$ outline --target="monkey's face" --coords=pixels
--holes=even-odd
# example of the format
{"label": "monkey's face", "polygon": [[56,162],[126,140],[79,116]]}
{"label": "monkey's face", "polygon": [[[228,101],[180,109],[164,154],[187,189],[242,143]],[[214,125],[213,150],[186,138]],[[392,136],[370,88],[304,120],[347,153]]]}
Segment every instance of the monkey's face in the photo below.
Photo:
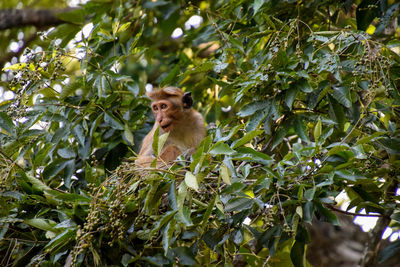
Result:
{"label": "monkey's face", "polygon": [[172,131],[175,125],[175,122],[178,118],[179,113],[179,109],[169,101],[167,100],[161,100],[152,103],[151,107],[156,121],[163,132],[167,132]]}

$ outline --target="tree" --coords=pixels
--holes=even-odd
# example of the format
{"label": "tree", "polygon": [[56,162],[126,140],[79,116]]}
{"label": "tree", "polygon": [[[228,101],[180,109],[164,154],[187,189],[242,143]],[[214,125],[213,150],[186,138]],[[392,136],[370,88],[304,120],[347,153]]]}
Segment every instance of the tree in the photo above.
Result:
{"label": "tree", "polygon": [[[379,217],[377,225],[370,234],[361,265],[371,266],[389,259],[398,252],[400,241],[396,240],[380,250],[382,232],[389,226],[398,232],[400,217],[398,189],[400,141],[399,130],[399,81],[400,73],[397,32],[387,29],[395,24],[400,5],[394,1],[368,1],[339,3],[333,1],[205,1],[187,3],[183,1],[105,1],[90,1],[79,8],[58,16],[66,22],[41,35],[41,50],[24,49],[23,62],[5,65],[4,71],[12,80],[2,80],[2,86],[16,95],[11,99],[2,101],[0,108],[1,217],[0,250],[5,257],[0,262],[6,266],[27,264],[50,265],[173,265],[238,265],[307,266],[306,251],[311,241],[309,226],[325,221],[330,225],[339,225],[334,198],[341,192],[346,193],[356,214],[362,211]],[[152,124],[145,91],[150,85],[158,86],[173,85],[191,91],[209,124],[208,134],[189,163],[182,158],[168,169],[137,170],[132,162],[141,140]],[[162,137],[156,137],[153,146],[162,146]],[[90,34],[79,33],[85,25]],[[78,32],[81,40],[73,40]]]}

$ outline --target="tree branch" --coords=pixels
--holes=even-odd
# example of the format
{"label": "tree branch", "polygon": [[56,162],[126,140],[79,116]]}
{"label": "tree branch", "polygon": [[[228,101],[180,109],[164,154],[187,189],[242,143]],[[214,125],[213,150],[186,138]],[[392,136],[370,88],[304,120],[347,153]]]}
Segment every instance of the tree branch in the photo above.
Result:
{"label": "tree branch", "polygon": [[56,14],[66,12],[74,9],[70,8],[65,8],[67,9],[52,10],[42,9],[44,10],[24,9],[12,9],[0,10],[0,30],[8,29],[16,27],[27,26],[46,27],[55,26],[65,22],[58,18]]}
{"label": "tree branch", "polygon": [[325,204],[326,207],[336,212],[344,214],[350,216],[370,217],[385,217],[384,215],[378,214],[362,214],[350,212],[342,210],[334,206],[329,204]]}

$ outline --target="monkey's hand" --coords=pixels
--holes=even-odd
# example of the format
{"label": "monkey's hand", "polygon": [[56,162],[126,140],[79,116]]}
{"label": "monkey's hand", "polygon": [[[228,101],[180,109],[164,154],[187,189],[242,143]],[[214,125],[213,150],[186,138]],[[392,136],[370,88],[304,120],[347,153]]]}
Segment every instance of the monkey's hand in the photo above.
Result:
{"label": "monkey's hand", "polygon": [[186,160],[189,161],[190,161],[190,157],[196,152],[196,148],[191,148],[187,150],[183,153],[183,154]]}
{"label": "monkey's hand", "polygon": [[155,157],[151,156],[139,156],[137,160],[135,161],[135,165],[139,168],[146,168],[150,167],[151,163],[155,160]]}
{"label": "monkey's hand", "polygon": [[170,145],[165,148],[160,155],[160,157],[163,161],[168,162],[174,161],[181,153],[182,155],[182,153],[179,148],[173,145]]}

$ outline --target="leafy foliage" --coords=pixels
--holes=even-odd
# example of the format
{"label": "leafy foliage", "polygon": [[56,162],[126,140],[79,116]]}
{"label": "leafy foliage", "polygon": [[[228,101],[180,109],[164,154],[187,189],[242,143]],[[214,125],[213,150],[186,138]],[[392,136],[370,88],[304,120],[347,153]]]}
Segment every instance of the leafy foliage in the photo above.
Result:
{"label": "leafy foliage", "polygon": [[[330,208],[339,192],[345,191],[351,200],[348,208],[392,218],[392,228],[398,229],[398,198],[397,194],[400,165],[400,134],[399,55],[388,46],[364,32],[350,29],[330,29],[325,16],[327,5],[320,1],[297,4],[290,1],[205,1],[195,4],[180,2],[152,1],[138,2],[90,1],[77,11],[61,16],[67,22],[44,35],[49,44],[44,51],[25,50],[26,62],[9,66],[4,70],[13,74],[14,79],[7,83],[7,89],[15,92],[15,98],[1,103],[0,112],[1,215],[0,250],[5,257],[0,263],[6,266],[27,264],[52,265],[172,265],[233,265],[243,261],[252,266],[266,262],[272,266],[307,266],[305,251],[310,240],[306,225],[311,224],[313,217],[337,225],[338,220]],[[174,85],[192,91],[209,124],[215,123],[189,162],[182,158],[167,169],[138,170],[133,162],[141,140],[152,124],[144,89],[148,83],[156,85]],[[90,35],[77,42],[72,39],[88,22],[94,25]],[[373,15],[369,15],[348,24],[366,30]],[[381,259],[386,260],[398,250],[398,241],[384,251]],[[344,6],[334,5],[333,13],[339,28]],[[195,14],[204,21],[198,25],[185,24]],[[177,27],[184,28],[184,35],[175,39],[170,36]],[[393,4],[385,16],[396,14],[397,4]],[[315,18],[306,17],[304,9],[314,10]],[[161,136],[152,145],[158,149],[163,142]]]}

